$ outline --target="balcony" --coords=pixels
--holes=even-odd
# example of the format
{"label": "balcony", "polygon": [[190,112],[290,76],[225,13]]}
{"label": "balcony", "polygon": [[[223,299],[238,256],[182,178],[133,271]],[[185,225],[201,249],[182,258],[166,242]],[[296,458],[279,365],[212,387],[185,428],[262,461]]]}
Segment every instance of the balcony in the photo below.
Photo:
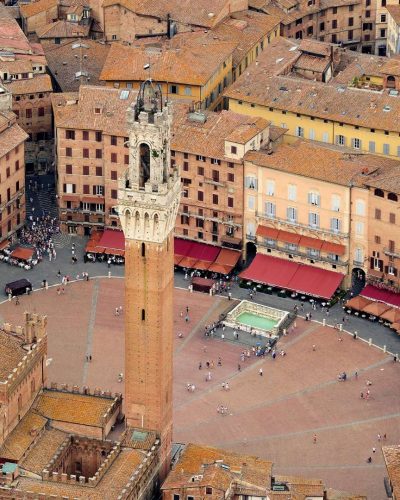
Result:
{"label": "balcony", "polygon": [[386,256],[387,255],[396,258],[400,258],[400,251],[396,251],[393,247],[393,249],[388,248],[384,248],[384,252]]}
{"label": "balcony", "polygon": [[[314,261],[323,262],[335,265],[341,266],[345,266],[349,263],[347,261],[333,259],[327,256],[316,255],[312,255],[298,249],[294,250],[288,248],[284,246],[275,244],[271,244],[260,241],[257,238],[257,245],[263,247],[278,251],[288,255],[292,255]],[[247,239],[249,239],[249,235],[247,235]]]}
{"label": "balcony", "polygon": [[204,179],[204,183],[220,187],[225,187],[226,185],[226,183],[219,181],[221,180],[212,179],[214,178],[209,178],[205,177]]}
{"label": "balcony", "polygon": [[353,260],[353,265],[357,267],[362,267],[360,268],[364,267],[364,261]]}
{"label": "balcony", "polygon": [[256,217],[260,219],[271,221],[276,221],[281,225],[287,227],[290,231],[290,228],[303,228],[309,231],[314,231],[321,235],[326,235],[339,237],[344,238],[348,238],[350,234],[337,231],[333,231],[329,229],[313,227],[309,225],[296,222],[292,222],[285,219],[279,218],[275,216],[269,216],[264,213],[260,212],[256,212]]}
{"label": "balcony", "polygon": [[227,218],[219,218],[203,216],[191,211],[187,212],[179,211],[178,214],[180,216],[194,217],[194,218],[206,221],[214,222],[218,223],[237,228],[242,228],[242,224],[237,223]]}

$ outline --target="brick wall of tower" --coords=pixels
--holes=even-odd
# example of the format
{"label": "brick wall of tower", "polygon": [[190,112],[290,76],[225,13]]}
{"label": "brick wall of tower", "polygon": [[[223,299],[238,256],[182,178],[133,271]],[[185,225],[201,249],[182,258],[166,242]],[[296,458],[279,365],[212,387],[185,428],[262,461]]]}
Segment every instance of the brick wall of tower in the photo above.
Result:
{"label": "brick wall of tower", "polygon": [[125,333],[125,413],[128,425],[155,430],[161,435],[161,459],[168,468],[172,437],[172,365],[173,331],[172,305],[173,295],[173,255],[174,255],[172,231],[163,243],[144,243],[132,240],[126,242],[126,263],[125,302],[126,306]]}

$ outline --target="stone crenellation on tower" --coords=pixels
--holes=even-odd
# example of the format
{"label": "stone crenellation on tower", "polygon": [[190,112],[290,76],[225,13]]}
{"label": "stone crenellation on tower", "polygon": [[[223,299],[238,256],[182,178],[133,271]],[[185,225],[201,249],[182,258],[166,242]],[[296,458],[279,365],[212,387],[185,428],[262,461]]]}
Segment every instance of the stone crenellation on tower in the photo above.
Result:
{"label": "stone crenellation on tower", "polygon": [[161,91],[158,85],[148,80],[141,85],[136,104],[128,108],[129,148],[129,166],[124,177],[119,180],[118,201],[118,211],[125,237],[125,389],[124,408],[127,426],[155,430],[160,437],[161,478],[165,475],[169,468],[172,439],[172,369],[173,347],[173,318],[174,248],[173,231],[180,200],[180,179],[176,169],[170,169],[170,151],[171,107],[163,103]]}

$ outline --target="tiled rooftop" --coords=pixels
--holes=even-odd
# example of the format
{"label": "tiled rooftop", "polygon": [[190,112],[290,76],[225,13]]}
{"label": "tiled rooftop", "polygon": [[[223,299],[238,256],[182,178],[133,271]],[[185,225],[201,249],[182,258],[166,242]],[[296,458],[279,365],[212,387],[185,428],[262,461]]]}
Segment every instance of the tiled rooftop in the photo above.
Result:
{"label": "tiled rooftop", "polygon": [[33,78],[14,80],[10,83],[4,84],[13,94],[29,94],[43,92],[52,92],[53,88],[50,76],[46,74],[36,74]]}
{"label": "tiled rooftop", "polygon": [[288,111],[363,127],[389,131],[400,132],[400,99],[389,94],[351,88],[344,85],[330,84],[282,76],[272,78],[264,73],[261,65],[253,65],[224,92],[227,97],[276,109]]}
{"label": "tiled rooftop", "polygon": [[116,43],[112,45],[99,79],[106,81],[142,81],[148,78],[149,74],[148,70],[143,68],[150,62],[151,66],[151,76],[154,81],[185,84],[204,85],[212,77],[217,69],[227,60],[234,50],[236,43],[216,40],[199,31],[194,33],[184,33],[177,35],[171,40],[164,41],[155,48],[151,48],[152,42],[147,46],[142,43],[136,47],[130,47]]}
{"label": "tiled rooftop", "polygon": [[[44,41],[43,46],[47,60],[49,69],[63,92],[78,91],[81,81],[75,78],[76,73],[82,70],[88,73],[91,85],[99,85],[103,83],[99,79],[100,74],[107,56],[110,46],[104,43],[94,40],[86,39],[81,42],[85,46],[81,49],[72,47],[77,46],[76,41],[69,41],[60,45],[56,45],[53,43]],[[80,62],[80,58],[74,55],[79,55],[80,51],[87,56],[84,60],[82,68]]]}
{"label": "tiled rooftop", "polygon": [[172,127],[172,133],[171,148],[177,150],[221,159],[225,157],[225,140],[229,140],[237,143],[242,144],[248,141],[267,127],[268,123],[266,120],[255,117],[250,117],[227,111],[222,111],[221,113],[203,112],[207,119],[204,123],[191,120],[190,116],[187,111],[187,107],[182,105],[174,105],[174,117]]}
{"label": "tiled rooftop", "polygon": [[[272,462],[261,459],[257,457],[238,454],[233,452],[200,445],[188,444],[182,454],[174,468],[171,472],[163,485],[163,489],[167,489],[190,483],[193,475],[204,475],[199,484],[221,484],[226,490],[233,481],[244,482],[256,488],[262,488],[265,490],[270,487],[271,481]],[[219,467],[221,463],[227,467]]]}
{"label": "tiled rooftop", "polygon": [[400,445],[394,445],[392,446],[386,446],[382,447],[382,450],[388,474],[393,491],[393,498],[400,498]]}
{"label": "tiled rooftop", "polygon": [[21,468],[40,475],[41,473],[55,453],[66,437],[66,433],[57,429],[50,428],[45,430],[38,441],[34,445],[20,464]]}
{"label": "tiled rooftop", "polygon": [[0,456],[12,461],[20,461],[28,449],[37,438],[37,435],[41,432],[47,421],[47,419],[35,413],[34,411],[30,410],[23,418],[8,436],[3,444],[0,448]]}
{"label": "tiled rooftop", "polygon": [[[27,351],[22,348],[22,340],[1,330],[0,331],[0,357],[1,361],[0,366],[0,381],[5,381],[10,373],[17,367],[18,363],[22,361],[23,357],[27,355]],[[0,134],[0,157],[5,156],[3,155],[13,147],[10,148],[9,141],[13,139],[14,133],[18,135],[20,130],[25,138],[27,134],[21,130],[16,124],[14,130],[8,129],[4,132]]]}
{"label": "tiled rooftop", "polygon": [[[55,117],[56,126],[59,127],[94,130],[98,130],[113,135],[128,136],[126,121],[126,114],[128,106],[137,99],[137,91],[124,91],[111,88],[91,86],[81,86],[79,90],[79,94],[72,93],[64,94],[53,94],[52,100]],[[121,92],[128,92],[126,99],[120,99],[125,95]],[[78,102],[73,104],[67,104],[68,100],[72,103],[78,98]],[[100,113],[96,113],[96,109],[100,110]]]}
{"label": "tiled rooftop", "polygon": [[387,5],[387,10],[392,18],[393,18],[394,22],[398,25],[400,24],[400,5]]}
{"label": "tiled rooftop", "polygon": [[33,72],[32,62],[27,59],[20,59],[16,60],[6,60],[0,61],[0,71],[9,73],[10,74],[16,74]]}
{"label": "tiled rooftop", "polygon": [[44,390],[39,396],[35,402],[35,410],[40,414],[49,419],[69,423],[86,425],[96,427],[103,427],[103,422],[102,417],[112,405],[114,401],[113,399],[101,397],[48,390]]}
{"label": "tiled rooftop", "polygon": [[82,25],[64,20],[58,20],[58,21],[51,23],[45,25],[37,29],[36,33],[39,39],[66,38],[70,38],[87,37],[89,33],[90,29],[90,25]]}
{"label": "tiled rooftop", "polygon": [[31,47],[26,37],[15,19],[6,17],[0,17],[0,48],[3,50],[11,50],[17,53],[31,53],[32,51]]}
{"label": "tiled rooftop", "polygon": [[[285,144],[279,145],[272,154],[268,154],[264,151],[250,151],[246,153],[245,160],[261,166],[291,173],[296,175],[309,177],[348,186],[350,182],[356,185],[364,185],[379,176],[384,174],[390,177],[398,173],[400,177],[400,162],[375,155],[357,155],[348,150],[341,151],[338,147],[333,147],[311,141],[299,140],[290,145]],[[362,175],[362,170],[370,169],[371,175]]]}
{"label": "tiled rooftop", "polygon": [[20,7],[21,17],[27,18],[49,10],[58,5],[58,0],[39,0],[26,4],[22,4]]}

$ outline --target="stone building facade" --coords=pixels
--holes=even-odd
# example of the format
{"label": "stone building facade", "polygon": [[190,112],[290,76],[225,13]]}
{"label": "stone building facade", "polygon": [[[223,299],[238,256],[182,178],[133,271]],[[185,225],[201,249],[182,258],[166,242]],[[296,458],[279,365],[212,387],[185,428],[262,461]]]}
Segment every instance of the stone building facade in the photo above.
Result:
{"label": "stone building facade", "polygon": [[25,142],[28,136],[20,127],[17,123],[16,115],[11,111],[12,103],[12,98],[11,94],[5,87],[0,85],[0,245],[6,245],[7,240],[14,238],[17,230],[25,223],[25,179],[24,156],[24,148]]}

